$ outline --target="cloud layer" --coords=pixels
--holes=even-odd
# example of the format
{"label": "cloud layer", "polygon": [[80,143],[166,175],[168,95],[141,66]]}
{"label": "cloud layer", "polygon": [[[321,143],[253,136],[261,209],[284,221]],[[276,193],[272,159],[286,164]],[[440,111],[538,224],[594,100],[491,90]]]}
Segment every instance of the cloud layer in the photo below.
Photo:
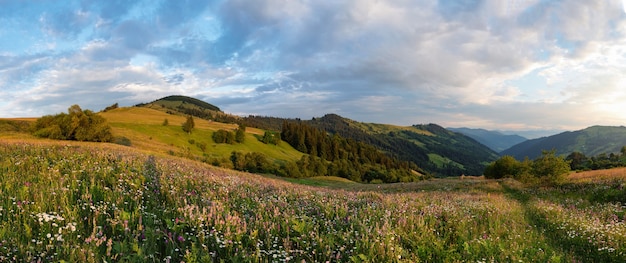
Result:
{"label": "cloud layer", "polygon": [[361,121],[406,125],[432,122],[447,126],[463,126],[496,129],[577,129],[596,124],[619,125],[626,123],[626,116],[620,113],[626,106],[626,17],[621,1],[477,0],[397,0],[299,1],[277,0],[250,1],[240,0],[206,1],[105,1],[47,2],[35,5],[16,0],[0,2],[0,35],[0,111],[4,117],[35,116],[63,111],[73,103],[96,111],[116,102],[127,106],[173,94],[189,95],[208,101],[231,113],[308,118],[332,112]]}

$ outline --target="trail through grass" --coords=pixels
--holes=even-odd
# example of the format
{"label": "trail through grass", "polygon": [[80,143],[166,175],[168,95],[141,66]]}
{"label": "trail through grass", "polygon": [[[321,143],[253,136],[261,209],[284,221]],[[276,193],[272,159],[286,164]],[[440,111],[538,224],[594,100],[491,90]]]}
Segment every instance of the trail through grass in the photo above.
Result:
{"label": "trail through grass", "polygon": [[[581,188],[567,186],[556,189],[526,188],[508,181],[502,182],[479,179],[440,179],[419,183],[372,185],[341,182],[338,187],[326,180],[310,179],[303,185],[274,178],[220,169],[203,163],[165,156],[154,156],[117,145],[40,141],[0,142],[0,262],[103,262],[131,261],[136,262],[467,262],[624,262],[624,210],[620,203],[612,200],[596,201],[598,193],[619,185],[603,184]],[[584,193],[576,200],[573,193]]]}

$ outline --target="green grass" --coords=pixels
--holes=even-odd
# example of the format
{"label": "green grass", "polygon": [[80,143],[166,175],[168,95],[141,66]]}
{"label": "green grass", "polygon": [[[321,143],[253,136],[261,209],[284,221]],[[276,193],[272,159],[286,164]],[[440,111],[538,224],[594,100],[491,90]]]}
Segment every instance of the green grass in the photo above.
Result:
{"label": "green grass", "polygon": [[[147,108],[134,107],[132,108],[122,108],[107,112],[102,114],[108,121],[112,127],[115,136],[122,136],[131,140],[132,147],[153,152],[166,153],[173,153],[177,155],[200,158],[207,156],[217,158],[222,157],[229,158],[233,151],[250,152],[261,152],[274,161],[294,161],[300,159],[303,154],[294,149],[288,144],[283,142],[278,145],[263,144],[254,136],[263,134],[262,130],[247,127],[245,143],[239,144],[215,144],[212,139],[213,132],[221,129],[232,130],[236,129],[238,125],[208,121],[195,118],[196,127],[190,135],[183,131],[181,125],[186,120],[184,116],[173,115],[160,111]],[[206,144],[204,153],[196,143]],[[164,119],[168,119],[169,125],[162,126]],[[194,140],[194,144],[190,144],[190,140]]]}
{"label": "green grass", "polygon": [[460,164],[451,160],[440,155],[431,153],[432,154],[428,154],[429,160],[435,164],[439,167],[443,167],[445,165],[452,165],[463,168],[463,165]]}
{"label": "green grass", "polygon": [[626,228],[622,198],[601,194],[624,186],[623,176],[607,180],[580,183],[577,178],[558,188],[528,188],[512,180],[493,181],[475,177],[436,179],[423,182],[376,185],[359,184],[332,177],[312,178],[286,181],[278,178],[230,171],[191,160],[167,156],[155,157],[132,148],[109,144],[32,140],[0,141],[0,262],[103,262],[123,261],[142,262],[273,262],[277,261],[310,262],[622,262],[626,259]]}

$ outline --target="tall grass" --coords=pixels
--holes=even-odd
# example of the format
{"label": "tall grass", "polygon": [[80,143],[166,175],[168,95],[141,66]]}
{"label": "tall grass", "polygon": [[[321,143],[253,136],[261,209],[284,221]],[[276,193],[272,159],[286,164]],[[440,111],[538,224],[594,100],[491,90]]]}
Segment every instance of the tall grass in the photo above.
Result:
{"label": "tall grass", "polygon": [[[567,241],[565,236],[548,232],[568,233],[567,230],[600,221],[621,230],[624,214],[611,217],[608,212],[623,209],[614,203],[601,207],[589,201],[584,207],[563,199],[537,198],[518,199],[511,192],[530,195],[529,190],[515,184],[482,180],[439,180],[425,183],[370,186],[366,188],[332,189],[301,185],[260,176],[219,169],[200,163],[172,157],[155,157],[122,147],[75,143],[71,146],[60,144],[0,143],[0,262],[46,262],[55,261],[78,262],[126,261],[149,262],[463,262],[571,262],[579,259],[621,261],[624,249],[621,232],[610,233],[577,251],[576,240],[560,246],[558,241]],[[600,252],[586,255],[592,248]]]}

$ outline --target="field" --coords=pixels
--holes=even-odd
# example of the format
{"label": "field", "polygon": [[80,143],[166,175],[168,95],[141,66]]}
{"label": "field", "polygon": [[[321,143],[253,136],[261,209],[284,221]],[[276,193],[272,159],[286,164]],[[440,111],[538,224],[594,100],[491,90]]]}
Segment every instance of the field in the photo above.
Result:
{"label": "field", "polygon": [[[184,133],[181,126],[186,120],[185,116],[169,114],[162,111],[148,108],[136,107],[129,108],[120,108],[99,114],[106,118],[116,136],[122,136],[128,138],[134,148],[160,153],[168,153],[181,156],[194,156],[199,159],[204,156],[216,158],[229,158],[232,151],[249,152],[261,152],[274,161],[294,161],[300,159],[303,154],[297,151],[287,143],[282,143],[278,145],[267,145],[259,141],[255,136],[262,136],[265,131],[254,128],[246,128],[246,136],[245,143],[239,144],[215,144],[211,138],[214,132],[220,129],[232,131],[237,129],[237,125],[208,121],[194,117],[195,129],[191,134]],[[197,146],[203,143],[207,148],[203,151]],[[166,127],[162,124],[166,118],[169,123]]]}
{"label": "field", "polygon": [[166,155],[152,155],[132,148],[110,144],[4,139],[0,144],[0,262],[338,262],[626,262],[625,186],[626,170],[597,171],[595,175],[573,174],[568,183],[556,188],[526,187],[512,180],[487,180],[475,177],[438,179],[417,183],[377,185],[363,185],[335,178],[314,178],[286,181],[279,178],[220,169],[203,163]]}

